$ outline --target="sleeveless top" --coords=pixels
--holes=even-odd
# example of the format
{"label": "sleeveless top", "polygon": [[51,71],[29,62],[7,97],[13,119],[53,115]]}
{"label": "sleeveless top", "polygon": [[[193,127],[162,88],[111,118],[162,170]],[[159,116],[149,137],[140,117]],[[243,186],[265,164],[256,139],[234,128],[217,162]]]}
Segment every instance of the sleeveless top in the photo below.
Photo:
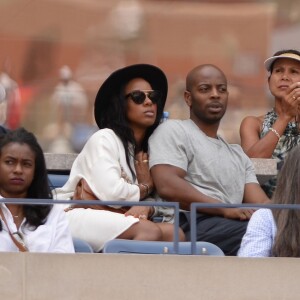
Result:
{"label": "sleeveless top", "polygon": [[[279,169],[283,162],[284,158],[291,149],[298,144],[300,144],[300,133],[298,129],[298,123],[294,122],[289,122],[283,134],[280,138],[272,154],[272,158],[277,160],[277,165]],[[278,117],[277,113],[275,112],[274,108],[266,114],[262,125],[262,129],[260,134],[260,138],[264,137],[269,131],[269,128],[273,126]],[[262,187],[266,193],[268,197],[272,196],[276,186],[276,177],[274,177],[262,185]]]}

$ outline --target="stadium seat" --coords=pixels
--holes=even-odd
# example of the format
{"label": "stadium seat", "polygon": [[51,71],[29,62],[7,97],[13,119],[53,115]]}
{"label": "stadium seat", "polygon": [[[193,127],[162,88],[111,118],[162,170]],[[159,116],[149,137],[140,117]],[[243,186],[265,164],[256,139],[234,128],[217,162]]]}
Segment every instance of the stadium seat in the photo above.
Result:
{"label": "stadium seat", "polygon": [[51,189],[56,189],[54,188],[62,187],[67,181],[69,177],[69,175],[65,174],[53,174],[49,173],[48,176],[49,184]]}
{"label": "stadium seat", "polygon": [[77,238],[73,238],[73,242],[75,251],[75,253],[93,253],[93,251],[91,247],[87,242]]}
{"label": "stadium seat", "polygon": [[[179,245],[178,253],[175,253],[174,248],[174,242],[154,241],[145,241],[131,240],[116,239],[109,241],[105,244],[103,249],[103,253],[121,253],[144,254],[170,254],[191,255],[191,242],[180,242]],[[211,243],[202,241],[196,242],[196,255],[205,255],[224,256],[223,251],[217,246]]]}

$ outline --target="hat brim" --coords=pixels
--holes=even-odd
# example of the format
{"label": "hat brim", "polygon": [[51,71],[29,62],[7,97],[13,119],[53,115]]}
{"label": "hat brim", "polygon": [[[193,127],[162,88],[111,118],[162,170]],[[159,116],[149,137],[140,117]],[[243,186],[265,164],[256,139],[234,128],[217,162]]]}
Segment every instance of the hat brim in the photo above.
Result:
{"label": "hat brim", "polygon": [[162,94],[161,106],[164,107],[167,98],[168,86],[167,79],[163,71],[157,67],[149,64],[136,64],[119,69],[114,72],[104,81],[99,90],[97,94],[95,99],[94,110],[94,115],[96,123],[100,128],[100,123],[101,115],[105,114],[107,106],[111,103],[113,97],[119,93],[122,86],[132,79],[137,78],[142,78],[149,82],[152,88],[156,90],[160,90]]}
{"label": "hat brim", "polygon": [[289,53],[285,53],[277,56],[273,56],[265,60],[264,64],[267,71],[271,71],[271,67],[275,60],[282,58],[286,58],[295,60],[300,62],[300,56],[296,55],[298,54]]}

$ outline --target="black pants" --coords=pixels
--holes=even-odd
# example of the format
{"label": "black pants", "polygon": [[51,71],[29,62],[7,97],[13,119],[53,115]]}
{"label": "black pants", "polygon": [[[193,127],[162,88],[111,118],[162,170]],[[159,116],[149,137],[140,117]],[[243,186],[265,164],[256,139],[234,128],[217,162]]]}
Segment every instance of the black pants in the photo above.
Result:
{"label": "black pants", "polygon": [[[221,217],[202,214],[197,214],[197,241],[203,241],[210,242],[216,245],[223,250],[224,254],[230,256],[235,256],[239,250],[242,238],[246,231],[248,223],[248,221],[243,221],[228,219]],[[186,240],[190,240],[190,212],[180,212],[180,226],[183,230],[186,236]]]}

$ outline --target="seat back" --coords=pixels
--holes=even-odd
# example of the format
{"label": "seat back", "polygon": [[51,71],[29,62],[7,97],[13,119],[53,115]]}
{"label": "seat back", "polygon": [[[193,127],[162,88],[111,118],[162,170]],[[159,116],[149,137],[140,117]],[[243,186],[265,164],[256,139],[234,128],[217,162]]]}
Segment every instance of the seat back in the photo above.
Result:
{"label": "seat back", "polygon": [[[121,253],[144,254],[172,254],[187,255],[191,255],[191,242],[179,242],[178,253],[175,253],[174,248],[174,242],[156,241],[145,241],[131,240],[115,239],[110,241],[105,244],[103,249],[103,253]],[[205,255],[224,256],[223,251],[217,246],[211,243],[199,241],[196,243],[197,255]]]}
{"label": "seat back", "polygon": [[49,173],[48,176],[49,184],[51,189],[59,188],[60,187],[64,186],[64,185],[67,181],[69,179],[69,175],[67,174],[55,174]]}
{"label": "seat back", "polygon": [[75,251],[77,253],[93,253],[93,250],[91,246],[85,241],[77,238],[73,238],[73,242]]}

